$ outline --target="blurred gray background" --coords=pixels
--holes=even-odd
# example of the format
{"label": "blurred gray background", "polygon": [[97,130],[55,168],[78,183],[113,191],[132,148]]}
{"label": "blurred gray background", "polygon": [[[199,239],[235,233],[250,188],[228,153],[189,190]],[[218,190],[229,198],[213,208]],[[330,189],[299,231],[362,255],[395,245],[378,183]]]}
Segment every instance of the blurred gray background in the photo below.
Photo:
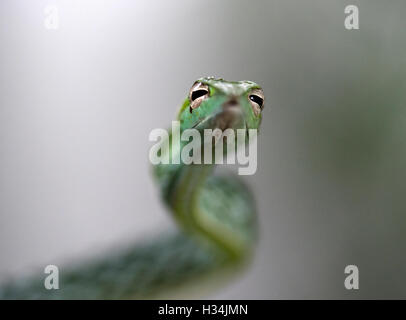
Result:
{"label": "blurred gray background", "polygon": [[[175,227],[168,213],[158,200],[158,190],[151,179],[148,152],[151,145],[147,138],[151,129],[168,126],[195,78],[211,75],[231,80],[253,80],[263,86],[267,99],[259,142],[258,172],[245,179],[253,188],[259,206],[260,238],[254,264],[238,280],[206,297],[235,299],[330,298],[406,298],[406,169],[406,1],[315,1],[235,1],[146,0],[138,1],[0,1],[0,280],[26,273],[34,267],[76,261],[157,235],[160,231]],[[350,264],[358,265],[360,272],[360,290],[348,292],[344,287],[344,267]],[[347,31],[344,27],[344,7],[349,4],[358,5],[360,12],[360,30]],[[59,11],[59,29],[50,31],[44,27],[44,7],[55,4]]]}

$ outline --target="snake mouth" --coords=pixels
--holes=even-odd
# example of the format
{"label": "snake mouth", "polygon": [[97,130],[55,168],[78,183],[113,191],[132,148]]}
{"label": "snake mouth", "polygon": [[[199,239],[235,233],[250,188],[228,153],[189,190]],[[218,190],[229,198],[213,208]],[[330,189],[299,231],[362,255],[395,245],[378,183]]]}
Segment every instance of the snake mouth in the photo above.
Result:
{"label": "snake mouth", "polygon": [[199,130],[210,129],[214,130],[215,129],[219,129],[223,131],[230,129],[246,129],[247,127],[243,114],[242,110],[239,106],[237,107],[234,106],[230,107],[224,107],[218,112],[201,120],[191,127]]}
{"label": "snake mouth", "polygon": [[229,129],[241,129],[245,128],[245,122],[243,116],[243,114],[241,108],[237,107],[227,107],[215,117],[215,127],[220,129],[223,131]]}

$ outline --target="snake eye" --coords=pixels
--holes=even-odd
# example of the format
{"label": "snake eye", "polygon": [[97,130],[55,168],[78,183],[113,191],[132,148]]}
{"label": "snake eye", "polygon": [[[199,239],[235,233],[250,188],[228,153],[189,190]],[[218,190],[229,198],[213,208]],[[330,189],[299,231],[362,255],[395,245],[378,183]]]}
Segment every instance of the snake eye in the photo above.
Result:
{"label": "snake eye", "polygon": [[256,95],[251,95],[250,94],[249,99],[252,101],[258,104],[262,110],[263,104],[263,99],[260,97]]}
{"label": "snake eye", "polygon": [[192,87],[189,94],[190,106],[190,112],[192,113],[193,109],[194,109],[198,108],[203,101],[203,100],[209,96],[209,89],[208,85],[198,82],[192,86]]}
{"label": "snake eye", "polygon": [[193,92],[192,91],[191,100],[193,101],[200,97],[205,95],[209,93],[208,92],[207,90],[197,90]]}
{"label": "snake eye", "polygon": [[253,89],[251,93],[248,95],[248,99],[249,99],[255,115],[258,116],[261,112],[264,106],[264,95],[262,89]]}

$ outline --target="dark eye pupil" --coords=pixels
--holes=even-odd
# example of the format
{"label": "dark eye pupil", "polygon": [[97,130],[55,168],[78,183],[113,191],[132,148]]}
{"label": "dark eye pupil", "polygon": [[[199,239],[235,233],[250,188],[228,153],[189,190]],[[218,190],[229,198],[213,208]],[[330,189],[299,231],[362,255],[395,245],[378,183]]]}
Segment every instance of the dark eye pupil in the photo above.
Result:
{"label": "dark eye pupil", "polygon": [[191,96],[192,101],[193,101],[198,98],[207,94],[209,92],[206,90],[197,90],[193,92]]}
{"label": "dark eye pupil", "polygon": [[256,95],[251,95],[250,94],[249,99],[252,101],[256,103],[262,108],[263,104],[263,99],[260,97]]}

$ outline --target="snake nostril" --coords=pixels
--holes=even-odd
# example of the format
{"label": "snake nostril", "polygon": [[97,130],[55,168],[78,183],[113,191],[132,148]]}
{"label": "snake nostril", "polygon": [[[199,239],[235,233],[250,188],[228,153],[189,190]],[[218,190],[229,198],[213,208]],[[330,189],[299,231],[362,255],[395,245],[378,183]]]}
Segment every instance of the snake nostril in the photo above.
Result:
{"label": "snake nostril", "polygon": [[239,104],[236,98],[234,97],[232,97],[223,104],[223,108],[231,108],[238,107],[239,105]]}

